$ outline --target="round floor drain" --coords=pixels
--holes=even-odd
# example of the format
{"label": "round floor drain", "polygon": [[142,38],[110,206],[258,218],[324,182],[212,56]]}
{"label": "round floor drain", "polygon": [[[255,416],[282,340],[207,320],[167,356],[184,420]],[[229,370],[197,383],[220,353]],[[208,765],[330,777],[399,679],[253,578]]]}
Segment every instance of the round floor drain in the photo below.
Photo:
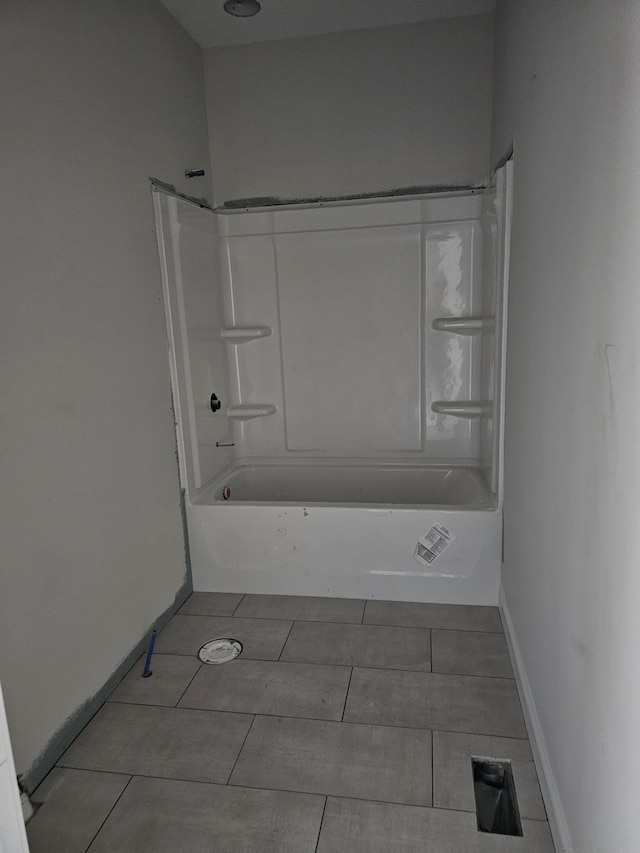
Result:
{"label": "round floor drain", "polygon": [[243,649],[243,645],[239,640],[231,638],[217,638],[208,641],[199,649],[198,656],[203,663],[210,664],[223,664],[229,662],[239,656]]}

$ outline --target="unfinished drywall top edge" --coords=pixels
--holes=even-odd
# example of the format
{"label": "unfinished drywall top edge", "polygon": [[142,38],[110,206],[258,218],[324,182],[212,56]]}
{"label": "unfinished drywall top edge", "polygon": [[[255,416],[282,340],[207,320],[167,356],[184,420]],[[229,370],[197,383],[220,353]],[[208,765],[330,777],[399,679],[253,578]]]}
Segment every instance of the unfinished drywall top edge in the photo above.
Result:
{"label": "unfinished drywall top edge", "polygon": [[458,193],[469,193],[482,192],[485,188],[485,183],[474,185],[467,184],[453,185],[440,185],[407,187],[371,192],[333,196],[320,196],[305,198],[280,198],[271,196],[228,200],[219,207],[213,208],[217,212],[226,213],[277,207],[282,208],[306,206],[343,204],[352,202],[371,201],[401,200],[406,197],[417,198],[428,196],[450,195]]}

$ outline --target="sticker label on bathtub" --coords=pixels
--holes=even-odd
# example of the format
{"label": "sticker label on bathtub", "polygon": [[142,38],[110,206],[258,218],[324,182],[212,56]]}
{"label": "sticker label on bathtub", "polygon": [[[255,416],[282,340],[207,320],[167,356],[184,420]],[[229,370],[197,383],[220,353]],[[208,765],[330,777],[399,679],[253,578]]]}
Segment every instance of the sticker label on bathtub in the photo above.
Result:
{"label": "sticker label on bathtub", "polygon": [[447,528],[440,524],[434,524],[430,530],[418,540],[414,556],[414,558],[425,565],[431,565],[456,538]]}

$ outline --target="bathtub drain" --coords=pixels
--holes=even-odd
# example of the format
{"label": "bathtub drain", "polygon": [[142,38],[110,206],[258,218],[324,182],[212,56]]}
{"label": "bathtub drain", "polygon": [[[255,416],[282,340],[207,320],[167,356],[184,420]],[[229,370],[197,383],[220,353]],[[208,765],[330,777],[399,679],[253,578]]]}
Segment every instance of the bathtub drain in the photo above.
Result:
{"label": "bathtub drain", "polygon": [[198,657],[203,663],[210,664],[224,664],[234,659],[240,655],[243,649],[243,645],[239,640],[231,638],[216,638],[208,641],[201,647],[198,653]]}

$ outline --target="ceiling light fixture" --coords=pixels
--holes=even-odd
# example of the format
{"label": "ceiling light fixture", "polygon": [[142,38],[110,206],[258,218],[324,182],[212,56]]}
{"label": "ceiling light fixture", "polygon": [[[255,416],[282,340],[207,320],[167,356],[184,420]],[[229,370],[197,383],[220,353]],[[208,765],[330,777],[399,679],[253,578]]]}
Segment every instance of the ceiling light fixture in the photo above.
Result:
{"label": "ceiling light fixture", "polygon": [[256,0],[227,0],[224,3],[224,9],[227,13],[236,17],[250,17],[255,15],[261,10],[261,4]]}

